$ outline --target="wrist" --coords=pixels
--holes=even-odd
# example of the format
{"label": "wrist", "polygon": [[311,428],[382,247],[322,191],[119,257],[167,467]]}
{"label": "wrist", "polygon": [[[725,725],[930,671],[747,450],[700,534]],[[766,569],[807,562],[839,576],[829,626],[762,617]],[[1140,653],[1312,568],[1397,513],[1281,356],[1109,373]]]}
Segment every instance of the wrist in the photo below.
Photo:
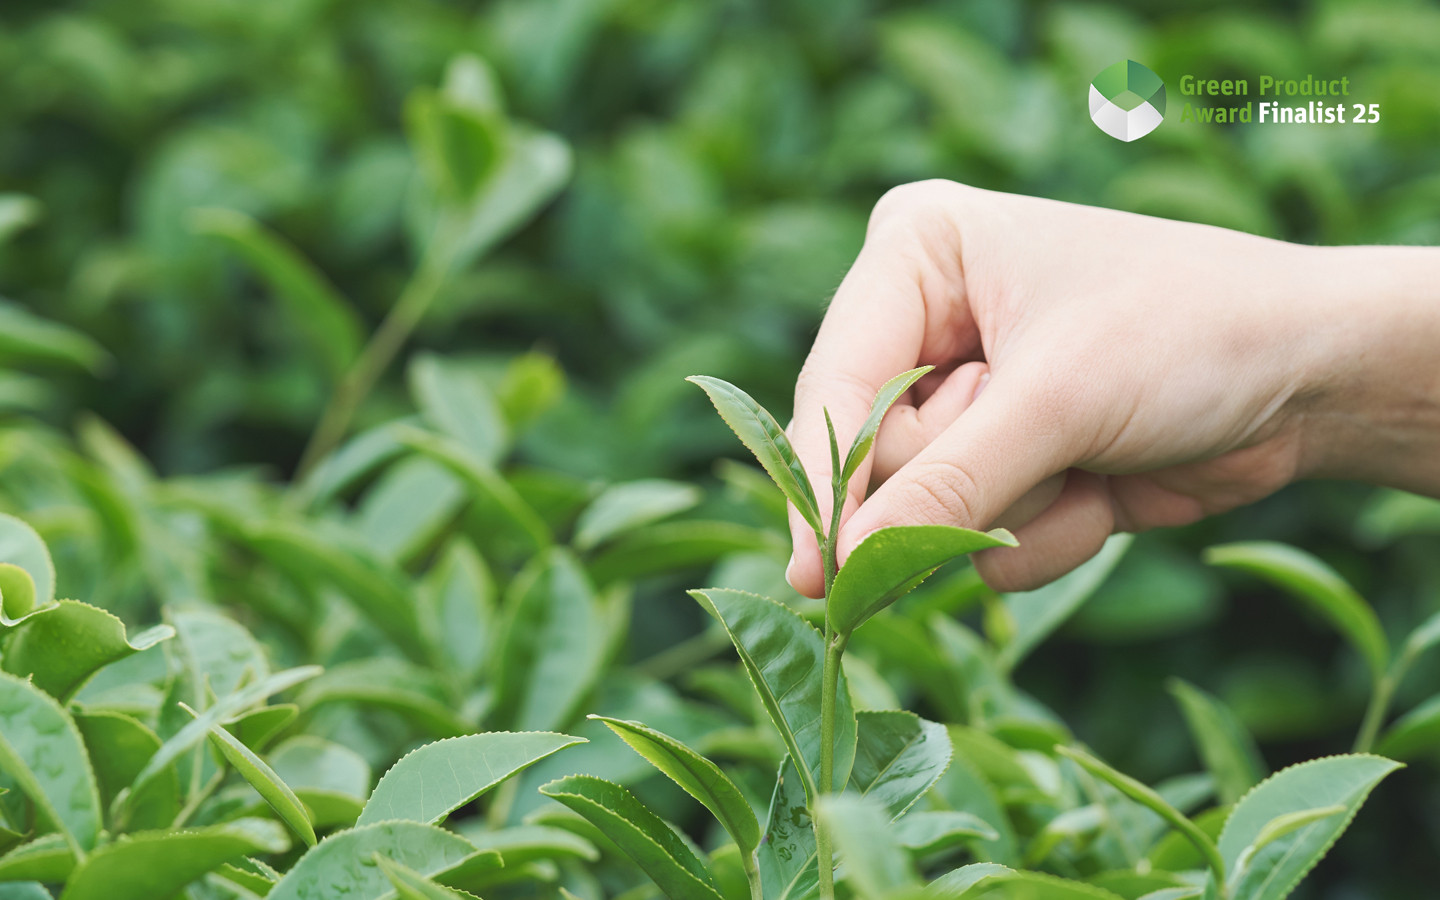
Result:
{"label": "wrist", "polygon": [[1312,322],[1302,326],[1311,332],[1313,354],[1298,411],[1304,437],[1300,475],[1312,477],[1354,479],[1440,496],[1440,249],[1414,247],[1305,248],[1309,258],[1301,289],[1311,295],[1303,305]]}

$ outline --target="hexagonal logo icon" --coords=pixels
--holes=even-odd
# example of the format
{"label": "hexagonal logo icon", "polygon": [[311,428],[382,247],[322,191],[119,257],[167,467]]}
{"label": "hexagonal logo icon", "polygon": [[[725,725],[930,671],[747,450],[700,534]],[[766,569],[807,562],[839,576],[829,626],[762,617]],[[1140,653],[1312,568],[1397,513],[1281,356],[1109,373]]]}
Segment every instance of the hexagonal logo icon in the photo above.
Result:
{"label": "hexagonal logo icon", "polygon": [[1123,60],[1105,69],[1095,77],[1089,88],[1089,107],[1091,118],[1100,129],[1110,136],[1126,142],[1133,141],[1150,133],[1163,121],[1166,97],[1165,85],[1157,75],[1145,66],[1132,60]]}

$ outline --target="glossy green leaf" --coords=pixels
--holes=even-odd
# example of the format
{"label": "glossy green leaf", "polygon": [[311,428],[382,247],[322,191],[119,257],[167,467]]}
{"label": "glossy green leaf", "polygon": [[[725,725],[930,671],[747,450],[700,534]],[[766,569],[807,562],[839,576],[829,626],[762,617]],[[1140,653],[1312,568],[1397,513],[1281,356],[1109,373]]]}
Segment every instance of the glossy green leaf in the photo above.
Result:
{"label": "glossy green leaf", "polygon": [[702,862],[673,829],[641,803],[625,788],[592,776],[574,775],[547,783],[539,789],[542,793],[559,801],[587,819],[628,856],[650,877],[665,895],[673,900],[721,900],[711,876]]}
{"label": "glossy green leaf", "polygon": [[214,610],[195,608],[168,612],[166,617],[175,629],[176,639],[170,648],[181,670],[180,674],[186,683],[179,693],[193,705],[207,704],[210,693],[223,696],[232,693],[244,683],[269,676],[270,668],[266,652],[258,640],[243,626],[233,619]]}
{"label": "glossy green leaf", "polygon": [[406,586],[393,570],[382,563],[349,532],[331,528],[317,528],[277,519],[272,519],[250,529],[246,537],[249,544],[299,584],[316,587],[332,585],[408,656],[417,661],[427,661],[429,652],[420,629],[417,613]]}
{"label": "glossy green leaf", "polygon": [[1003,671],[1013,670],[1030,652],[1059,627],[1088,599],[1100,588],[1128,549],[1133,539],[1131,535],[1120,534],[1110,537],[1097,555],[1068,574],[1047,585],[1031,591],[1007,594],[1004,598],[1004,605],[1013,624],[1009,638],[1000,649],[996,659]]}
{"label": "glossy green leaf", "polygon": [[1341,805],[1330,806],[1296,811],[1279,815],[1266,823],[1254,840],[1241,851],[1234,864],[1229,876],[1229,882],[1234,883],[1243,879],[1255,855],[1272,843],[1314,823],[1347,812],[1346,806]]}
{"label": "glossy green leaf", "polygon": [[44,887],[40,882],[32,881],[24,882],[0,882],[0,900],[53,900],[53,896]]}
{"label": "glossy green leaf", "polygon": [[475,371],[431,354],[422,354],[411,362],[408,369],[409,387],[416,404],[428,422],[487,465],[495,465],[503,457],[509,442],[508,428],[496,399],[488,387]]}
{"label": "glossy green leaf", "polygon": [[63,836],[74,856],[81,857],[95,846],[101,826],[101,809],[96,779],[79,732],[69,714],[52,698],[24,680],[0,673],[0,772],[5,772],[34,803],[42,818]]}
{"label": "glossy green leaf", "polygon": [[773,555],[788,550],[788,545],[770,530],[725,521],[683,520],[644,526],[622,535],[598,549],[588,563],[588,568],[596,582],[602,585],[711,564],[735,554],[764,551]]}
{"label": "glossy green leaf", "polygon": [[814,492],[809,478],[783,430],[769,413],[742,390],[720,379],[696,375],[686,379],[704,389],[725,422],[750,451],[813,530],[818,533],[824,532]]}
{"label": "glossy green leaf", "polygon": [[495,469],[476,457],[457,441],[414,428],[405,428],[398,433],[401,442],[444,466],[461,479],[475,496],[486,498],[504,513],[536,549],[548,547],[554,541],[549,526],[540,516]]}
{"label": "glossy green leaf", "polygon": [[272,739],[285,729],[298,717],[299,709],[297,704],[290,703],[265,706],[242,713],[224,723],[234,736],[253,751],[260,752],[266,748]]}
{"label": "glossy green leaf", "polygon": [[472,822],[468,828],[462,823],[459,832],[480,850],[495,850],[503,856],[507,867],[519,866],[539,860],[571,858],[593,862],[599,859],[599,852],[593,844],[573,832],[554,827],[536,824],[513,826],[496,831],[484,830],[474,827],[477,823]]}
{"label": "glossy green leaf", "polygon": [[1065,810],[1050,818],[1030,841],[1025,850],[1024,862],[1027,867],[1038,867],[1059,847],[1067,842],[1077,845],[1089,844],[1106,824],[1110,814],[1100,802]]}
{"label": "glossy green leaf", "polygon": [[296,699],[300,707],[310,710],[330,703],[353,703],[392,711],[404,717],[434,737],[454,737],[475,731],[475,723],[454,708],[448,699],[443,680],[434,671],[395,658],[368,657],[334,666],[326,670],[300,691]]}
{"label": "glossy green leaf", "polygon": [[36,604],[36,589],[33,578],[25,569],[11,563],[0,563],[0,625],[14,626],[38,613],[50,611],[54,606],[41,606]]}
{"label": "glossy green leaf", "polygon": [[61,600],[43,615],[33,617],[8,640],[3,659],[3,670],[16,675],[31,676],[35,685],[63,703],[68,702],[97,670],[175,635],[170,625],[157,625],[128,639],[123,622],[107,611],[74,600]]}
{"label": "glossy green leaf", "polygon": [[418,416],[393,420],[363,431],[351,438],[321,460],[304,479],[292,488],[295,494],[305,505],[313,508],[327,503],[406,451],[406,446],[398,439],[401,434],[417,429],[421,421]]}
{"label": "glossy green leaf", "polygon": [[894,822],[891,827],[898,843],[907,849],[922,855],[942,850],[977,839],[991,841],[998,840],[999,832],[978,816],[968,812],[947,810],[923,810],[909,812]]}
{"label": "glossy green leaf", "polygon": [[553,549],[536,557],[512,582],[507,594],[494,663],[497,720],[524,731],[553,729],[566,725],[593,686],[602,666],[605,649],[599,607],[591,584],[574,557],[564,550]]}
{"label": "glossy green leaf", "polygon": [[1065,900],[1122,900],[1120,895],[1100,887],[1039,872],[1017,871],[982,863],[964,867],[937,880],[926,889],[925,896],[946,900]]}
{"label": "glossy green leaf", "polygon": [[[1288,895],[1342,834],[1375,785],[1401,765],[1391,760],[1364,754],[1321,758],[1287,768],[1270,777],[1239,801],[1227,821],[1219,839],[1219,850],[1229,871],[1235,874],[1230,895],[1233,900],[1280,900]],[[1240,856],[1270,830],[1272,835],[1279,829],[1271,823],[1279,817],[1334,805],[1343,806],[1343,812],[1313,819],[1253,850],[1247,868],[1237,873]]]}
{"label": "glossy green leaf", "polygon": [[504,117],[496,110],[483,111],[454,101],[446,93],[425,89],[413,93],[405,107],[406,132],[424,171],[435,188],[446,198],[461,201],[471,198],[494,172],[498,160],[505,151],[506,130]]}
{"label": "glossy green leaf", "polygon": [[[86,746],[97,780],[102,809],[108,809],[119,794],[130,786],[148,761],[163,743],[150,728],[129,716],[114,712],[95,711],[75,714],[74,718]],[[171,767],[148,783],[141,794],[132,799],[124,822],[111,822],[112,831],[118,825],[128,831],[166,828],[172,823],[180,807],[178,777]]]}
{"label": "glossy green leaf", "polygon": [[756,854],[757,865],[765,900],[797,900],[813,896],[818,887],[817,850],[809,804],[800,775],[788,752],[781,762],[770,802],[764,834]]}
{"label": "glossy green leaf", "polygon": [[388,467],[362,495],[349,524],[380,560],[399,566],[407,565],[430,549],[436,540],[455,519],[468,499],[465,487],[455,475],[438,463],[422,456],[413,455]]}
{"label": "glossy green leaf", "polygon": [[33,880],[48,883],[61,883],[68,879],[76,864],[76,856],[63,834],[50,833],[14,848],[0,858],[0,882]]}
{"label": "glossy green leaf", "polygon": [[1002,529],[986,532],[941,525],[887,527],[870,534],[854,549],[836,577],[827,602],[828,613],[832,625],[839,634],[847,635],[869,618],[914,588],[938,567],[958,557],[986,548],[1015,545],[1014,537]]}
{"label": "glossy green leaf", "polygon": [[276,823],[265,820],[243,819],[192,830],[141,832],[100,847],[74,870],[59,900],[152,900],[159,897],[171,897],[187,885],[224,864],[238,861],[250,854],[284,852],[290,844],[282,828]]}
{"label": "glossy green leaf", "polygon": [[15,362],[37,362],[70,366],[92,372],[101,370],[112,359],[106,350],[88,336],[79,331],[33,314],[24,307],[8,300],[0,299],[0,366]]}
{"label": "glossy green leaf", "polygon": [[372,788],[371,768],[364,758],[348,747],[309,735],[297,735],[276,746],[268,755],[270,765],[281,779],[289,785],[311,814],[315,827],[353,826]]}
{"label": "glossy green leaf", "polygon": [[899,818],[941,778],[950,763],[953,751],[946,727],[905,711],[862,711],[857,713],[858,739],[849,786],[879,803],[893,820]]}
{"label": "glossy green leaf", "polygon": [[375,860],[386,877],[395,888],[398,900],[465,900],[473,895],[438,884],[429,878],[405,866],[394,862],[382,854],[376,854]]}
{"label": "glossy green leaf", "polygon": [[205,739],[211,727],[247,709],[263,702],[267,698],[314,677],[322,671],[319,666],[303,666],[280,671],[221,698],[169,738],[147,763],[131,785],[126,803],[132,803],[147,783],[162,773],[182,755]]}
{"label": "glossy green leaf", "polygon": [[1388,641],[1373,610],[1357,592],[1331,567],[1307,552],[1282,544],[1271,542],[1248,542],[1211,547],[1204,554],[1207,563],[1254,574],[1282,589],[1328,622],[1359,650],[1376,679],[1383,677],[1389,664],[1390,656]]}
{"label": "glossy green leaf", "polygon": [[1166,685],[1179,704],[1201,759],[1214,778],[1220,802],[1231,805],[1265,776],[1266,769],[1253,739],[1232,711],[1213,696],[1180,679],[1171,679]]}
{"label": "glossy green leaf", "polygon": [[422,582],[419,598],[422,625],[432,646],[436,647],[447,669],[456,673],[467,682],[473,680],[488,661],[488,645],[497,615],[494,579],[484,559],[467,540],[456,538],[449,542]]}
{"label": "glossy green leaf", "polygon": [[707,807],[732,837],[743,854],[752,854],[760,839],[759,824],[748,802],[733,782],[712,762],[680,742],[641,723],[598,716],[590,716],[603,722],[633,749],[697,800]]}
{"label": "glossy green leaf", "polygon": [[1409,760],[1417,758],[1436,746],[1440,746],[1440,694],[1424,701],[1394,722],[1383,735],[1376,747],[1376,752],[1380,755],[1400,760]]}
{"label": "glossy green leaf", "polygon": [[332,377],[337,378],[349,368],[358,355],[363,337],[361,320],[350,304],[320,271],[294,246],[251,217],[236,210],[216,208],[198,208],[190,213],[190,226],[196,232],[222,240],[249,264],[268,284],[293,330],[304,337],[310,350],[323,362]]}
{"label": "glossy green leaf", "polygon": [[209,735],[211,742],[229,763],[307,846],[314,846],[316,838],[313,826],[305,807],[293,791],[267,763],[220,725],[210,727]]}
{"label": "glossy green leaf", "polygon": [[564,748],[585,741],[568,735],[540,732],[496,732],[452,738],[424,745],[403,757],[381,777],[359,817],[358,825],[400,819],[430,824],[437,823],[454,810],[480,796],[514,774]]}
{"label": "glossy green leaf", "polygon": [[[55,570],[48,550],[43,540],[31,526],[17,517],[0,512],[0,563],[8,563],[23,569],[31,578],[33,592],[28,596],[29,603],[20,602],[20,597],[5,600],[0,608],[0,624],[10,624],[37,608],[48,606],[54,600]],[[0,591],[6,590],[7,580],[0,580]]]}
{"label": "glossy green leaf", "polygon": [[267,895],[268,900],[322,900],[342,896],[350,900],[376,900],[393,894],[395,888],[375,860],[377,853],[423,876],[432,877],[459,864],[473,854],[474,849],[460,837],[431,825],[405,821],[377,823],[342,831],[322,841],[303,855]]}
{"label": "glossy green leaf", "polygon": [[703,496],[699,488],[685,483],[658,479],[647,479],[610,485],[581,514],[575,525],[574,547],[582,551],[588,551],[628,531],[666,518],[696,506]]}
{"label": "glossy green leaf", "polygon": [[843,869],[845,882],[862,898],[883,898],[894,892],[912,887],[918,882],[908,856],[896,840],[890,825],[889,811],[874,799],[859,795],[845,793],[824,795],[816,801],[816,814],[831,833]]}
{"label": "glossy green leaf", "polygon": [[893,404],[923,376],[933,370],[935,366],[923,366],[895,376],[882,385],[874,400],[869,414],[856,435],[847,453],[842,471],[841,480],[847,485],[859,468],[872,447],[883,418]]}
{"label": "glossy green leaf", "polygon": [[[765,709],[799,768],[807,798],[813,797],[821,755],[820,728],[821,679],[824,651],[824,637],[811,625],[783,604],[741,591],[714,589],[688,592],[723,624]],[[855,756],[856,724],[847,681],[841,671],[837,691],[834,772],[836,789],[846,784]]]}
{"label": "glossy green leaf", "polygon": [[1150,809],[1172,827],[1184,834],[1201,853],[1212,873],[1217,877],[1223,877],[1225,867],[1215,843],[1193,823],[1151,788],[1136,780],[1112,768],[1100,760],[1077,748],[1069,747],[1056,747],[1056,753],[1074,762],[1086,771],[1112,786],[1125,796]]}
{"label": "glossy green leaf", "polygon": [[1164,888],[1141,895],[1140,900],[1189,900],[1201,897],[1203,889],[1199,887],[1188,886]]}

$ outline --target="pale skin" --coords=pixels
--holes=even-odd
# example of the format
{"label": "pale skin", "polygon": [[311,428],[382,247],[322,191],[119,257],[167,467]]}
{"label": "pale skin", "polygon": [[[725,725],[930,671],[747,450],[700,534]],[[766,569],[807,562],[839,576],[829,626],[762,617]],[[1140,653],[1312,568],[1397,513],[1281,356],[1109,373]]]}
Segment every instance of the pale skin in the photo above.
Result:
{"label": "pale skin", "polygon": [[[791,435],[828,522],[830,462],[823,408],[829,409],[843,448],[857,431],[878,388],[891,376],[923,364],[937,367],[886,415],[872,456],[851,483],[838,544],[841,563],[865,535],[884,526],[923,524],[1011,528],[1021,545],[976,554],[980,575],[996,590],[1025,590],[1053,580],[1093,556],[1111,533],[1181,525],[1258,500],[1298,479],[1350,478],[1440,496],[1440,249],[1404,247],[1310,247],[1209,227],[931,181],[892,189],[874,208],[862,250],[837,291],[798,380]],[[811,529],[791,510],[794,554],[787,577],[805,595],[820,596],[823,570]]]}

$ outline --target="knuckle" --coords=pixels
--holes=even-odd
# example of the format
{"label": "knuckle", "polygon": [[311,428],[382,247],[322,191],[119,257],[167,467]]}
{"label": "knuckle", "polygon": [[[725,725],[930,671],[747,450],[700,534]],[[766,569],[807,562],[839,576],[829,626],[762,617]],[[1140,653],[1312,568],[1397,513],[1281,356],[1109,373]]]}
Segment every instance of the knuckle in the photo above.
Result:
{"label": "knuckle", "polygon": [[922,463],[900,500],[902,511],[908,518],[917,521],[956,524],[969,527],[983,527],[983,523],[975,522],[978,505],[978,483],[967,469],[955,462],[940,460],[930,460]]}
{"label": "knuckle", "polygon": [[869,232],[873,234],[895,227],[908,227],[928,220],[938,215],[946,215],[951,210],[958,196],[966,190],[964,185],[944,179],[929,179],[895,186],[886,191],[873,207],[869,222]]}

